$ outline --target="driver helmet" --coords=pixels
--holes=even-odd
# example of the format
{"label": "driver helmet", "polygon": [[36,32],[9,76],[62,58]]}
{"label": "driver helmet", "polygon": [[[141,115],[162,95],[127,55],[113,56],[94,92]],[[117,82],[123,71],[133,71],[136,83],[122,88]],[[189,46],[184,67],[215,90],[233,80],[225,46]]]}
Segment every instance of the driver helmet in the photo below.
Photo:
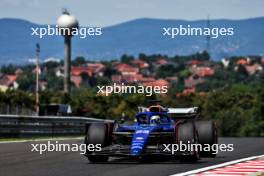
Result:
{"label": "driver helmet", "polygon": [[151,118],[151,123],[154,123],[159,124],[160,122],[160,116],[158,115],[153,115]]}
{"label": "driver helmet", "polygon": [[139,120],[140,124],[147,124],[148,122],[147,117],[140,117]]}

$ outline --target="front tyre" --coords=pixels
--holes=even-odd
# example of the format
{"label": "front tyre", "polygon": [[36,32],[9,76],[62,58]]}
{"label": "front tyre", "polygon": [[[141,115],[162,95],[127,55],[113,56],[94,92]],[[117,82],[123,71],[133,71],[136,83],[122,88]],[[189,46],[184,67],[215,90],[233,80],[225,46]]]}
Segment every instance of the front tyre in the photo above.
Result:
{"label": "front tyre", "polygon": [[[105,124],[101,123],[94,123],[89,126],[86,136],[86,140],[85,141],[86,145],[92,144],[96,145],[97,144],[101,144],[101,148],[102,147],[106,146],[107,142],[107,127]],[[92,155],[91,152],[87,151],[88,156],[87,156],[89,161],[93,163],[102,162],[107,162],[109,157],[108,156],[100,155]]]}

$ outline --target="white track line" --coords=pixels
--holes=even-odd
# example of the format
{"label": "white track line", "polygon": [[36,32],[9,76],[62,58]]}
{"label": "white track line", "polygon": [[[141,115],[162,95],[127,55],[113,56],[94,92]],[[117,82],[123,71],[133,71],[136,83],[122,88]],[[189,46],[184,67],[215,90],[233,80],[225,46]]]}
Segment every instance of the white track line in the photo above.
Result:
{"label": "white track line", "polygon": [[254,156],[246,158],[244,158],[240,159],[227,162],[220,164],[215,165],[207,167],[205,167],[203,168],[190,171],[177,174],[169,175],[172,176],[186,176],[191,175],[213,169],[222,167],[235,164],[238,163],[250,160],[258,159],[259,158],[264,157],[264,155],[260,155],[258,156]]}
{"label": "white track line", "polygon": [[49,141],[64,140],[68,140],[79,139],[83,139],[83,137],[68,137],[70,138],[64,137],[59,137],[57,138],[53,138],[37,139],[32,139],[22,140],[6,141],[0,141],[0,144],[12,143],[16,143],[31,142],[45,141]]}

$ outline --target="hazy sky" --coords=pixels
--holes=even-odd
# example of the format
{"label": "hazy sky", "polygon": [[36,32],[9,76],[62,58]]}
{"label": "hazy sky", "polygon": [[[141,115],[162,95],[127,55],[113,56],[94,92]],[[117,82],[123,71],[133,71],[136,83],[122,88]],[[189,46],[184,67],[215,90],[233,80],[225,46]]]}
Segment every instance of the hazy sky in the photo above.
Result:
{"label": "hazy sky", "polygon": [[57,18],[60,14],[62,8],[66,8],[77,17],[81,25],[86,26],[107,26],[123,22],[134,19],[147,17],[148,18],[173,19],[188,19],[186,20],[202,19],[206,18],[209,13],[212,19],[224,18],[227,19],[239,19],[264,16],[264,0],[93,0],[95,1],[89,0],[0,0],[0,18],[9,17],[26,19],[33,22],[44,24],[55,24]]}

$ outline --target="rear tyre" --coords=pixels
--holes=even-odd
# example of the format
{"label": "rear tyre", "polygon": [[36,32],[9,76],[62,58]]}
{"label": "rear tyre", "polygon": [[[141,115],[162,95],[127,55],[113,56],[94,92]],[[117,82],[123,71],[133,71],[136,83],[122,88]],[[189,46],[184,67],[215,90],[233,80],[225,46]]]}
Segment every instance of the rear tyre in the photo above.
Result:
{"label": "rear tyre", "polygon": [[[101,148],[102,147],[106,146],[107,142],[107,127],[105,124],[101,123],[95,123],[90,125],[86,136],[86,145],[92,144],[96,145],[97,144],[101,144]],[[94,154],[96,155],[89,155],[87,156],[89,161],[93,163],[102,162],[107,162],[109,157],[107,156],[102,155],[98,155]],[[87,151],[87,154],[91,154],[91,152]]]}
{"label": "rear tyre", "polygon": [[[198,144],[198,136],[197,134],[194,126],[193,123],[183,123],[185,124],[180,124],[178,128],[178,141],[181,142],[183,143],[181,144],[187,144],[185,145],[192,144]],[[180,157],[180,160],[184,162],[196,162],[200,159],[200,155],[199,151],[189,151],[191,152],[190,155],[185,155]]]}
{"label": "rear tyre", "polygon": [[207,149],[209,144],[211,150],[207,151],[203,151],[201,152],[201,156],[206,157],[216,157],[216,155],[212,149],[212,147],[213,145],[218,143],[218,139],[217,132],[216,124],[214,122],[210,121],[200,121],[196,122],[196,127],[198,132],[199,138],[199,143],[203,145],[203,149],[205,149],[207,145]]}

